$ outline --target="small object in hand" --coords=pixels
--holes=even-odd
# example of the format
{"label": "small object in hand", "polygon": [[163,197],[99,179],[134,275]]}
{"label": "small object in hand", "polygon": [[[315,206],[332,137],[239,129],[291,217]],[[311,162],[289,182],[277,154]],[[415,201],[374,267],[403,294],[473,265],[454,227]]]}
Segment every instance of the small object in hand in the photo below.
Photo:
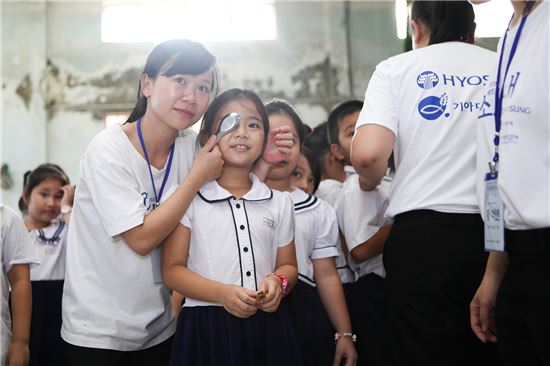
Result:
{"label": "small object in hand", "polygon": [[265,299],[265,293],[262,291],[258,291],[256,294],[256,300],[259,301],[263,299],[264,297]]}
{"label": "small object in hand", "polygon": [[220,141],[222,137],[232,132],[238,128],[240,123],[240,116],[237,112],[233,112],[223,117],[223,118],[220,124],[218,133],[217,134],[217,141]]}

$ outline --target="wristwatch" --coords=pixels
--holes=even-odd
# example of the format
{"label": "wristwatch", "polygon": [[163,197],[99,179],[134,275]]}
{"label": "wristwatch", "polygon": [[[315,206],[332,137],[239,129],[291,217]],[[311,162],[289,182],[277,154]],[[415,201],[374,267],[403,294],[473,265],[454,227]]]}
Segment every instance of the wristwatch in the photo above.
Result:
{"label": "wristwatch", "polygon": [[281,282],[281,286],[283,295],[283,297],[286,297],[288,294],[288,279],[285,275],[274,272],[273,273],[269,275],[274,276],[275,276],[279,278]]}
{"label": "wristwatch", "polygon": [[68,205],[62,205],[60,209],[61,214],[67,214],[71,212],[72,210],[72,206]]}

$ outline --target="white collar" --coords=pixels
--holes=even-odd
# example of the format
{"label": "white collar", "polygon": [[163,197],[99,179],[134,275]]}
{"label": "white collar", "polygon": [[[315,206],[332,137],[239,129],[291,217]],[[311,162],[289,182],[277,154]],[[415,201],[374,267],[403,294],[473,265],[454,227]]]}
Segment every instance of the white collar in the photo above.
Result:
{"label": "white collar", "polygon": [[[205,201],[209,203],[217,202],[230,199],[231,198],[235,198],[232,194],[222,187],[221,187],[217,181],[208,182],[199,190],[198,195]],[[273,193],[269,187],[259,180],[260,179],[250,172],[249,176],[252,182],[252,187],[241,199],[249,201],[258,201],[272,199]]]}
{"label": "white collar", "polygon": [[294,204],[294,208],[296,212],[317,207],[321,201],[317,197],[310,195],[303,191],[297,188],[296,188],[290,192],[290,195]]}
{"label": "white collar", "polygon": [[356,174],[357,173],[354,167],[350,165],[346,165],[345,167],[344,165],[344,170],[345,172],[348,176],[352,174]]}

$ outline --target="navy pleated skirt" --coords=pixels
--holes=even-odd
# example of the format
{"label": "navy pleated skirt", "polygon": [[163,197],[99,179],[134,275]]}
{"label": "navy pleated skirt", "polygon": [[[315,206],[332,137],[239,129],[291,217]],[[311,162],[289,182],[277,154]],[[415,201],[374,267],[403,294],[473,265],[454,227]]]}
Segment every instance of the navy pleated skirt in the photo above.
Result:
{"label": "navy pleated skirt", "polygon": [[299,280],[296,286],[285,300],[300,347],[305,366],[329,366],[333,364],[335,350],[334,333],[327,314],[316,287],[311,286]]}
{"label": "navy pleated skirt", "polygon": [[29,346],[30,352],[30,366],[41,365],[51,365],[62,366],[66,364],[64,343],[60,335],[62,319],[61,308],[63,288],[64,280],[50,280],[48,281],[32,281],[32,312],[30,338]]}
{"label": "navy pleated skirt", "polygon": [[243,319],[233,316],[220,306],[208,306],[184,307],[179,316],[172,352],[171,366],[268,366],[294,366],[303,365],[297,340],[284,301],[275,313],[267,313],[260,310],[250,318]]}

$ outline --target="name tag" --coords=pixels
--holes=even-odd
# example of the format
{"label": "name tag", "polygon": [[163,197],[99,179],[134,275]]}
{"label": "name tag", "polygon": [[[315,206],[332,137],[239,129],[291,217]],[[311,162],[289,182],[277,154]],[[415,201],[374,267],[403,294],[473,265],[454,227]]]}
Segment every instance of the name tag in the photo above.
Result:
{"label": "name tag", "polygon": [[504,251],[504,204],[499,194],[497,180],[498,176],[498,172],[491,172],[486,174],[485,179],[485,228],[484,232],[485,250],[490,251]]}

